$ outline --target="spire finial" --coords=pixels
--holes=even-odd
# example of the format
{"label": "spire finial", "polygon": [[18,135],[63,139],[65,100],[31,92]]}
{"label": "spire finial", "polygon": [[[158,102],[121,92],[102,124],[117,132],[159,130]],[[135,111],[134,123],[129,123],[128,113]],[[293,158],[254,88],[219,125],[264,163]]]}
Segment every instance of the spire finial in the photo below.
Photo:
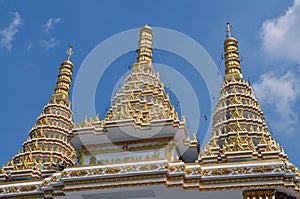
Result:
{"label": "spire finial", "polygon": [[231,37],[231,27],[230,22],[227,22],[226,29],[228,39],[229,38]]}
{"label": "spire finial", "polygon": [[63,61],[61,64],[61,65],[56,86],[54,93],[50,98],[51,102],[56,103],[62,103],[69,106],[70,104],[68,97],[70,89],[70,86],[72,78],[72,74],[73,66],[72,62],[70,62],[70,58],[73,53],[74,55],[74,52],[72,46],[73,45],[70,45],[68,50],[66,50],[68,57],[67,61]]}
{"label": "spire finial", "polygon": [[137,62],[139,63],[143,63],[150,64],[151,66],[152,60],[152,31],[150,26],[146,25],[141,28],[140,33],[139,43],[138,50],[138,55]]}
{"label": "spire finial", "polygon": [[236,39],[231,36],[231,27],[229,22],[227,22],[227,28],[226,33],[227,31],[227,37],[224,42],[224,54],[226,70],[225,71],[225,80],[231,80],[233,79],[238,80],[242,79],[243,76],[241,72],[240,66],[240,62],[238,48],[238,43]]}
{"label": "spire finial", "polygon": [[66,52],[68,56],[67,60],[70,61],[70,58],[74,53],[72,45],[70,45],[68,50],[66,50]]}

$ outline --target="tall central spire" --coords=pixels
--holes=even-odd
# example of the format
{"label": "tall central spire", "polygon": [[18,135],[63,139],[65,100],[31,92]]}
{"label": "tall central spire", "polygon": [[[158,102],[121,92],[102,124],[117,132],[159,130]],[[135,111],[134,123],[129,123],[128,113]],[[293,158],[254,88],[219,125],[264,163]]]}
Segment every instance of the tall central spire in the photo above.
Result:
{"label": "tall central spire", "polygon": [[240,67],[240,62],[238,48],[238,43],[236,39],[231,36],[231,27],[229,22],[227,22],[227,30],[226,28],[227,33],[227,37],[225,41],[224,42],[224,48],[225,64],[226,68],[225,71],[225,75],[224,79],[227,80],[235,79],[238,80],[243,78]]}
{"label": "tall central spire", "polygon": [[142,27],[140,31],[140,37],[139,41],[138,54],[137,63],[142,64],[152,65],[152,33],[151,26],[150,28],[147,24],[146,26]]}
{"label": "tall central spire", "polygon": [[112,105],[107,114],[106,121],[130,120],[134,120],[135,124],[141,125],[150,124],[152,120],[157,120],[172,119],[179,122],[178,114],[173,107],[168,96],[164,89],[164,84],[160,82],[159,73],[156,74],[152,66],[152,31],[150,27],[146,25],[141,28],[140,33],[138,54],[137,63],[133,64],[133,69],[130,74],[125,80],[124,85],[112,100]]}

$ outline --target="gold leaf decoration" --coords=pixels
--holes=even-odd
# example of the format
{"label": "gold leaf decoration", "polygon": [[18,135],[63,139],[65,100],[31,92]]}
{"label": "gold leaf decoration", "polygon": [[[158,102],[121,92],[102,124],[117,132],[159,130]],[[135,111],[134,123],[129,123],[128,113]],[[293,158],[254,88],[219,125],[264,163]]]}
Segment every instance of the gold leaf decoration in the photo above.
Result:
{"label": "gold leaf decoration", "polygon": [[70,173],[70,177],[76,177],[85,176],[89,173],[87,171],[83,170],[76,170],[78,171],[73,171]]}
{"label": "gold leaf decoration", "polygon": [[29,185],[27,186],[22,186],[20,189],[21,192],[26,192],[33,191],[37,189],[37,186],[33,185]]}

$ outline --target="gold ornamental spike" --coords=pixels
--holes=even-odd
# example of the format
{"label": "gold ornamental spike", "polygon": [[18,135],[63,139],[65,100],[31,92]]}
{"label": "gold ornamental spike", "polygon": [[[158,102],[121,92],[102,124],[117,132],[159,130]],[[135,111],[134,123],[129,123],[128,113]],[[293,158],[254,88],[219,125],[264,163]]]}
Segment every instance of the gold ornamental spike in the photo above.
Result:
{"label": "gold ornamental spike", "polygon": [[5,172],[4,165],[2,165],[1,172],[1,174],[4,174]]}
{"label": "gold ornamental spike", "polygon": [[278,142],[276,145],[276,150],[279,151],[280,151],[280,144]]}
{"label": "gold ornamental spike", "polygon": [[131,110],[132,109],[130,101],[129,100],[127,106],[128,110]]}
{"label": "gold ornamental spike", "polygon": [[147,114],[144,120],[144,123],[150,123],[149,118],[150,120],[149,114]]}
{"label": "gold ornamental spike", "polygon": [[185,123],[185,116],[183,114],[181,118],[183,123],[184,121]]}
{"label": "gold ornamental spike", "polygon": [[255,151],[255,147],[252,137],[251,137],[249,141],[249,146],[251,150]]}
{"label": "gold ornamental spike", "polygon": [[234,86],[231,92],[232,94],[236,94],[237,92],[236,87]]}
{"label": "gold ornamental spike", "polygon": [[218,136],[221,136],[222,134],[222,133],[221,129],[218,129]]}
{"label": "gold ornamental spike", "polygon": [[174,115],[174,120],[178,120],[178,114],[177,111]]}
{"label": "gold ornamental spike", "polygon": [[88,120],[86,115],[84,121],[83,125],[84,125],[86,128],[88,124]]}
{"label": "gold ornamental spike", "polygon": [[196,143],[197,139],[197,134],[195,132],[193,135],[193,141],[195,141]]}
{"label": "gold ornamental spike", "polygon": [[249,131],[251,132],[254,132],[253,126],[251,124],[250,129]]}
{"label": "gold ornamental spike", "polygon": [[224,129],[224,134],[227,134],[228,132],[226,127],[224,127],[223,131]]}
{"label": "gold ornamental spike", "polygon": [[130,96],[130,100],[134,100],[135,98],[133,91],[132,91]]}
{"label": "gold ornamental spike", "polygon": [[50,153],[49,162],[53,162],[53,153]]}
{"label": "gold ornamental spike", "polygon": [[285,154],[284,148],[283,147],[281,148],[282,154]]}
{"label": "gold ornamental spike", "polygon": [[153,97],[151,97],[150,102],[154,104],[154,100]]}
{"label": "gold ornamental spike", "polygon": [[260,144],[268,144],[265,138],[264,134],[262,134],[261,139],[259,143]]}
{"label": "gold ornamental spike", "polygon": [[95,119],[96,122],[100,121],[99,116],[97,113]]}
{"label": "gold ornamental spike", "polygon": [[258,126],[257,124],[256,132],[260,132],[259,124]]}
{"label": "gold ornamental spike", "polygon": [[32,151],[31,150],[29,154],[28,158],[29,156],[29,160],[31,163],[33,159],[32,155]]}

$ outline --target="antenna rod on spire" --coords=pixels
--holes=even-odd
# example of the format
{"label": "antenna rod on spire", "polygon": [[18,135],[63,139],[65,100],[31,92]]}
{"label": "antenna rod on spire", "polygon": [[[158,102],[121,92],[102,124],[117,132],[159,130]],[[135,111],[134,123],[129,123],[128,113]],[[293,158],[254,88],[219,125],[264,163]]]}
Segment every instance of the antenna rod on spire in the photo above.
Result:
{"label": "antenna rod on spire", "polygon": [[227,22],[226,31],[227,33],[227,37],[230,38],[231,36],[231,27],[229,22]]}
{"label": "antenna rod on spire", "polygon": [[74,53],[72,45],[70,45],[68,50],[66,50],[66,52],[68,56],[67,61],[70,61],[70,58]]}

